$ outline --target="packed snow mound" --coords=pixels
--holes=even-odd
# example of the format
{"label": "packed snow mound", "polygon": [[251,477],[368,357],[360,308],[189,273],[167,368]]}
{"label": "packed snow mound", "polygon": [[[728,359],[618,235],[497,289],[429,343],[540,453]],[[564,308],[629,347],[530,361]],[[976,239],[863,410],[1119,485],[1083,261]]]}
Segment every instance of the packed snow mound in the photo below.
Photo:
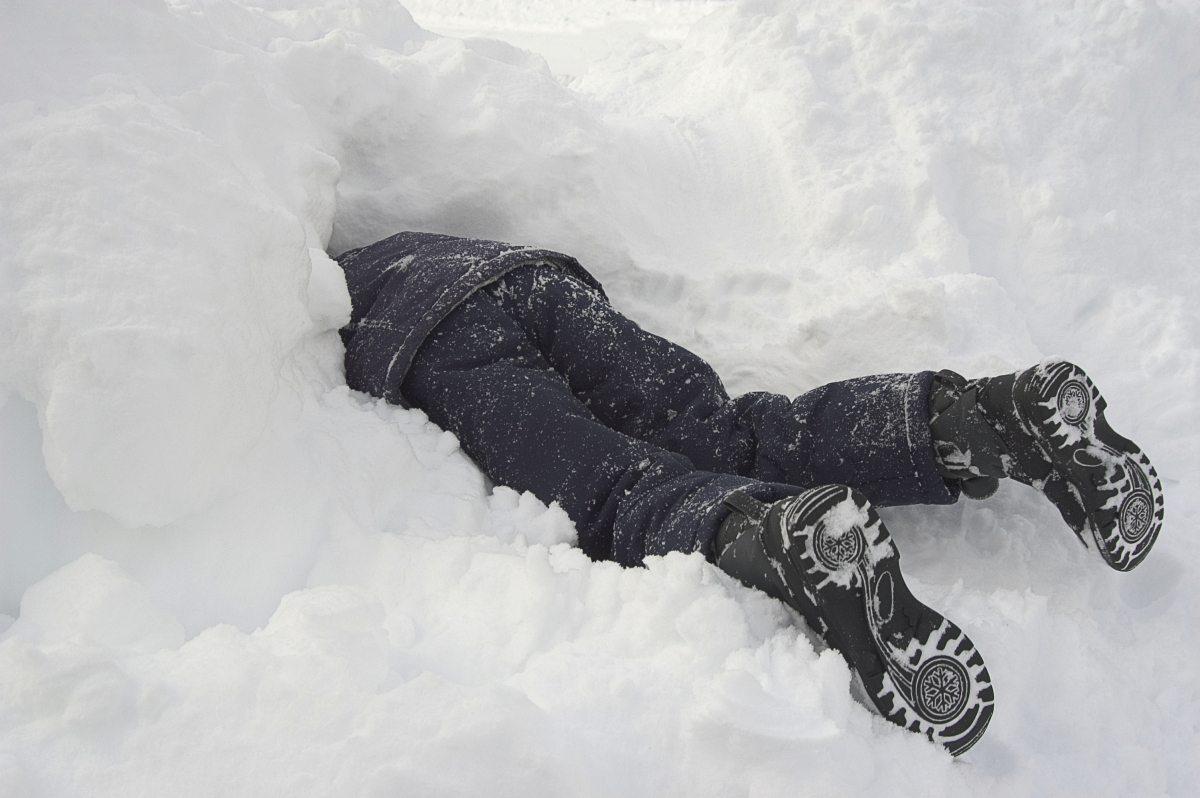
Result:
{"label": "packed snow mound", "polygon": [[[549,40],[627,21],[628,42],[572,80],[559,79],[540,56],[494,39],[438,37],[390,0],[191,0],[40,4],[21,0],[0,12],[0,494],[0,794],[737,794],[1186,793],[1200,777],[1193,747],[1200,702],[1193,676],[1200,597],[1189,535],[1200,520],[1196,495],[1200,280],[1192,266],[1200,241],[1200,11],[1193,3],[911,3],[899,6],[780,2],[524,3],[521,19],[489,0],[413,4],[417,18],[460,30],[535,27]],[[1085,364],[1111,400],[1110,418],[1149,452],[1166,484],[1167,525],[1157,551],[1132,575],[1109,573],[1033,491],[1010,485],[989,502],[886,511],[915,593],[964,627],[986,656],[998,693],[991,731],[960,765],[852,701],[845,662],[815,645],[780,605],[737,585],[693,554],[650,559],[643,570],[587,561],[563,512],[489,481],[426,417],[347,390],[337,334],[349,304],[333,255],[404,228],[527,242],[575,253],[633,318],[709,357],[732,389],[792,392],[860,373],[949,367],[971,375],[1005,371],[1055,353]]]}
{"label": "packed snow mound", "polygon": [[[4,134],[4,304],[5,373],[39,408],[47,467],[72,508],[102,510],[127,525],[164,524],[203,508],[260,434],[289,356],[307,337],[338,326],[349,310],[329,313],[328,302],[310,314],[306,294],[312,271],[332,268],[323,252],[333,213],[337,162],[313,145],[316,134],[304,113],[261,74],[266,54],[247,43],[184,21],[186,9],[150,3],[106,5],[18,3],[6,9],[6,29],[24,48],[6,49]],[[268,19],[257,13],[244,33],[259,36]]]}

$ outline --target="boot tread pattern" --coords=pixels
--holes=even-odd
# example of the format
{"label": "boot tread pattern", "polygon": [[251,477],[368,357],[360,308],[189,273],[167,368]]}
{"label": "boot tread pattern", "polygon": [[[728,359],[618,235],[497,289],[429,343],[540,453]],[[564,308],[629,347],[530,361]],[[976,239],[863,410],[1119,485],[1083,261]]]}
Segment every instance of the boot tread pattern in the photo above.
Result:
{"label": "boot tread pattern", "polygon": [[938,742],[957,756],[980,738],[992,715],[993,693],[988,672],[975,646],[958,627],[913,597],[900,574],[898,553],[878,514],[864,497],[844,485],[821,486],[779,503],[780,509],[769,517],[764,543],[773,560],[793,566],[779,569],[792,601],[814,628],[823,629],[826,642],[846,656],[870,700],[882,715],[898,725]]}
{"label": "boot tread pattern", "polygon": [[1092,542],[1111,567],[1125,572],[1141,562],[1155,543],[1162,526],[1164,505],[1161,482],[1149,459],[1135,444],[1116,433],[1108,424],[1104,414],[1106,402],[1084,370],[1066,361],[1049,361],[1027,371],[1013,388],[1018,407],[1022,409],[1028,432],[1039,442],[1052,466],[1073,486],[1087,517],[1084,543]]}

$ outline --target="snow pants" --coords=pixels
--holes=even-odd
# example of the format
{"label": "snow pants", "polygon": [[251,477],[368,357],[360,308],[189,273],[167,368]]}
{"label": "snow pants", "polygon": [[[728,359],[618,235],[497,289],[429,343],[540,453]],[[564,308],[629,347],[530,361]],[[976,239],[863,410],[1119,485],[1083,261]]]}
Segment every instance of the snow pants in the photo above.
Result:
{"label": "snow pants", "polygon": [[599,291],[554,264],[529,264],[476,291],[440,323],[422,345],[402,386],[405,398],[458,437],[463,448],[493,481],[533,493],[546,503],[558,502],[577,525],[580,547],[590,556],[636,566],[647,555],[699,550],[710,556],[714,534],[728,512],[722,499],[738,489],[768,502],[825,482],[852,485],[879,505],[954,502],[959,491],[938,474],[929,429],[929,395],[933,373],[885,374],[827,384],[793,399],[761,391],[730,398],[714,370],[696,354],[642,329],[614,309]]}

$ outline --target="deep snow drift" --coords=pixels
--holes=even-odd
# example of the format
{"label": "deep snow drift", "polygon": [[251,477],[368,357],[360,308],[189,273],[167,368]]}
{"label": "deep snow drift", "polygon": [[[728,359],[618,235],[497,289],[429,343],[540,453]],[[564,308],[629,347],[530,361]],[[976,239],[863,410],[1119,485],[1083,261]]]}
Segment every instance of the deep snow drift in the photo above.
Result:
{"label": "deep snow drift", "polygon": [[[1198,780],[1197,497],[1200,197],[1200,12],[1194,3],[912,3],[895,7],[783,3],[525,3],[520,18],[485,0],[411,5],[434,28],[605,38],[560,80],[540,57],[495,40],[440,38],[388,0],[16,2],[0,8],[0,711],[0,794],[640,794],[1186,794]],[[998,695],[989,735],[959,763],[854,704],[841,657],[817,651],[779,605],[736,585],[695,556],[671,555],[634,570],[586,560],[563,513],[487,481],[423,414],[382,405],[344,388],[336,332],[348,309],[332,253],[405,227],[548,245],[578,255],[631,316],[709,357],[732,389],[790,392],[861,373],[945,366],[970,374],[1001,372],[1054,353],[1084,363],[1111,400],[1110,418],[1148,450],[1166,484],[1167,524],[1157,549],[1137,572],[1116,575],[1078,546],[1050,506],[1019,485],[984,503],[887,511],[914,590],[964,627],[987,657]]]}

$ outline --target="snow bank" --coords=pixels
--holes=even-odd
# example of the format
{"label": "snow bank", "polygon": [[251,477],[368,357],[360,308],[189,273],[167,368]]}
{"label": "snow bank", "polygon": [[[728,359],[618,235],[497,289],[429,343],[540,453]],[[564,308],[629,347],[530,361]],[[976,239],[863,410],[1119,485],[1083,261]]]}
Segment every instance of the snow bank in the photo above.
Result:
{"label": "snow bank", "polygon": [[683,39],[695,22],[706,15],[731,4],[733,0],[607,0],[603,2],[565,3],[560,0],[409,0],[404,4],[422,26],[438,33],[459,36],[496,38],[540,54],[556,73],[564,77],[582,74],[591,63],[628,47],[630,43],[676,42]]}
{"label": "snow bank", "polygon": [[333,317],[316,327],[305,305],[311,248],[320,253],[331,220],[337,163],[305,141],[305,116],[256,79],[255,57],[243,47],[205,45],[163,5],[21,4],[7,10],[5,27],[28,51],[6,51],[5,171],[0,187],[5,197],[4,308],[5,372],[39,407],[47,467],[72,508],[103,510],[127,525],[164,524],[202,508],[214,498],[227,471],[253,444],[265,423],[284,359],[306,336],[337,325]]}
{"label": "snow bank", "polygon": [[[1198,778],[1193,736],[1200,709],[1192,673],[1200,599],[1186,533],[1197,524],[1197,275],[1200,203],[1200,18],[1194,5],[1102,2],[1065,10],[1055,3],[862,5],[721,4],[693,26],[697,3],[533,4],[542,33],[578,36],[605,14],[638,25],[691,27],[680,43],[635,39],[565,83],[537,56],[495,40],[434,37],[385,0],[8,3],[0,17],[0,460],[0,794],[309,793],[655,794],[1185,792]],[[486,482],[449,436],[423,417],[347,391],[336,331],[348,309],[333,254],[404,227],[533,242],[578,254],[632,316],[709,356],[733,388],[791,391],[863,372],[950,366],[969,373],[1004,370],[1055,352],[1085,363],[1113,402],[1112,418],[1148,449],[1167,485],[1168,525],[1158,549],[1135,574],[1113,574],[1079,548],[1044,501],[1016,486],[987,503],[888,512],[915,591],[967,628],[987,657],[999,698],[989,737],[959,764],[850,701],[845,663],[815,648],[778,605],[734,584],[697,558],[673,555],[633,570],[585,560],[562,511]],[[440,12],[497,31],[519,24],[487,3],[464,0]]]}

